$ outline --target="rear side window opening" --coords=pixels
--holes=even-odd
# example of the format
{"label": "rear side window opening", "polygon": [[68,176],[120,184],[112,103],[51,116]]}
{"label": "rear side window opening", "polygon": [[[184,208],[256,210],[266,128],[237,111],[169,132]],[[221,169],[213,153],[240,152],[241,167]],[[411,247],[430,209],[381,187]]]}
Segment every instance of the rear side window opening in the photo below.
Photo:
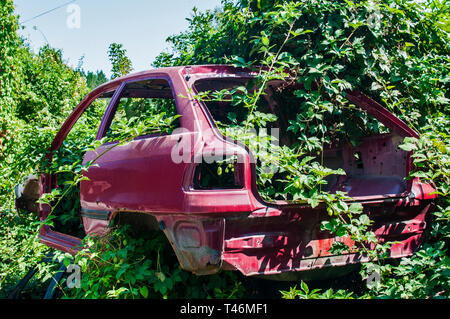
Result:
{"label": "rear side window opening", "polygon": [[220,160],[211,160],[205,159],[201,161],[201,163],[197,164],[195,169],[193,183],[193,189],[198,190],[232,189],[242,189],[244,186],[243,166],[239,163],[237,155],[231,156],[224,156],[224,158]]}
{"label": "rear side window opening", "polygon": [[126,84],[117,103],[111,122],[107,130],[105,135],[109,141],[114,141],[128,139],[136,136],[140,137],[153,135],[170,134],[180,126],[179,116],[177,110],[171,87],[168,81],[164,79],[148,79],[146,80],[133,82]]}
{"label": "rear side window opening", "polygon": [[[349,103],[348,107],[334,111],[320,119],[326,127],[325,143],[320,154],[313,152],[304,156],[313,156],[325,166],[334,169],[343,169],[347,175],[329,175],[322,190],[329,192],[343,191],[352,197],[380,196],[399,196],[406,191],[406,153],[398,148],[403,139],[365,111]],[[268,131],[274,128],[279,130],[278,142],[280,146],[295,147],[300,139],[313,139],[321,134],[317,130],[318,125],[312,125],[316,115],[312,112],[302,95],[304,93],[302,87],[296,83],[291,83],[275,80],[268,84],[254,111],[260,120],[250,126],[257,130],[264,129]],[[257,83],[255,79],[226,77],[197,80],[194,85],[200,99],[206,107],[219,130],[228,138],[236,138],[235,131],[240,130],[248,124],[247,119],[250,114],[248,106],[244,103],[245,93],[252,94]],[[288,195],[284,198],[273,198],[270,190],[264,189],[264,183],[258,182],[258,190],[263,198],[270,200],[292,200]],[[272,178],[271,187],[282,186],[277,180],[283,180],[282,174],[275,174]],[[260,182],[266,178],[256,162]],[[252,143],[246,143],[253,153]],[[333,107],[331,102],[325,107]]]}

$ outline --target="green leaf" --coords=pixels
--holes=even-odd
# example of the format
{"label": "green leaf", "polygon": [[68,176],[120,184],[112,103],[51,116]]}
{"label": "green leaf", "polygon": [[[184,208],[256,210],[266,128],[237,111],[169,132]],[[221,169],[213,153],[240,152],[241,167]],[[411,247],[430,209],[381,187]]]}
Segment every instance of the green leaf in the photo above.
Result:
{"label": "green leaf", "polygon": [[399,145],[398,147],[403,150],[409,152],[415,150],[417,150],[417,146],[414,144],[401,144],[403,145]]}
{"label": "green leaf", "polygon": [[307,284],[303,281],[301,281],[301,288],[307,295],[309,292],[309,288]]}
{"label": "green leaf", "polygon": [[164,282],[166,278],[164,274],[161,272],[156,272],[155,274],[158,279],[162,282]]}
{"label": "green leaf", "polygon": [[146,286],[142,286],[139,290],[140,294],[145,298],[149,297],[148,296],[148,292],[149,294],[148,288]]}

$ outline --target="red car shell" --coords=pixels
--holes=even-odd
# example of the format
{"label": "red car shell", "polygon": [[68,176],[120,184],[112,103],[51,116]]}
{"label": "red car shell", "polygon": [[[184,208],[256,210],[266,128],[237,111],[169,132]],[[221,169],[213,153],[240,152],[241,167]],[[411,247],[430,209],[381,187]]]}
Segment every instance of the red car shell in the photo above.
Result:
{"label": "red car shell", "polygon": [[[58,150],[74,124],[91,102],[105,92],[115,91],[102,119],[96,138],[101,139],[105,134],[121,91],[127,83],[147,79],[165,79],[170,83],[180,119],[181,130],[170,134],[139,137],[124,145],[114,147],[97,161],[98,166],[90,167],[87,173],[89,180],[81,181],[81,214],[86,234],[105,232],[111,220],[121,214],[135,214],[136,218],[150,218],[163,230],[174,250],[182,267],[198,275],[213,274],[221,269],[238,270],[245,275],[271,275],[294,271],[304,271],[333,266],[343,266],[368,261],[367,257],[357,251],[334,255],[328,250],[337,240],[351,246],[353,242],[349,237],[337,237],[320,229],[321,222],[329,218],[323,203],[314,208],[305,204],[283,201],[266,202],[259,196],[255,180],[255,168],[250,151],[223,136],[216,128],[213,118],[205,105],[194,98],[195,90],[193,83],[200,79],[252,76],[251,71],[220,65],[206,65],[155,69],[118,78],[99,87],[86,96],[67,119],[53,141],[50,151]],[[390,175],[367,178],[363,176],[336,185],[336,189],[348,191],[354,202],[361,203],[374,222],[372,229],[380,241],[397,241],[390,249],[389,257],[398,258],[412,255],[422,241],[432,200],[436,197],[432,186],[417,179],[408,180],[404,188],[393,175],[407,176],[412,167],[411,155],[397,148],[405,137],[418,137],[417,133],[379,104],[358,92],[347,92],[347,99],[373,116],[391,130],[393,134],[368,137],[358,148],[347,146],[339,149],[343,159],[343,169],[347,171],[356,170],[350,154],[360,152],[366,174],[373,176],[382,167],[390,170]],[[192,186],[198,157],[210,153],[212,149],[234,154],[241,159],[238,172],[243,188],[229,189],[196,189]],[[74,254],[81,248],[81,240],[44,226],[40,230],[40,241],[49,246]],[[171,159],[171,154],[181,140],[189,141],[190,149],[181,150],[188,160],[176,163]],[[49,192],[57,186],[55,175],[45,175],[40,178],[41,193]],[[41,205],[40,219],[45,220],[50,210],[47,205]],[[84,163],[98,156],[92,151],[85,154]],[[97,153],[104,151],[111,145],[107,143],[98,149]],[[327,156],[333,157],[337,150],[327,149]]]}

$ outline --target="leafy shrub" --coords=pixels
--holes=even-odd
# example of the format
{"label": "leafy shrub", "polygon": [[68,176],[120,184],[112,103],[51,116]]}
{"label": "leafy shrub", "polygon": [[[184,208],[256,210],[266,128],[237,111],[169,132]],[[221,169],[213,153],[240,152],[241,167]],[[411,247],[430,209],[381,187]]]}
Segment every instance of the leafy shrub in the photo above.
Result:
{"label": "leafy shrub", "polygon": [[[166,238],[162,232],[145,232],[137,233],[127,225],[113,227],[109,233],[101,237],[87,237],[84,241],[85,249],[76,255],[73,261],[71,256],[66,256],[64,260],[66,266],[73,262],[81,267],[81,288],[63,289],[65,298],[117,298],[124,299],[147,298],[218,298],[239,298],[243,296],[243,290],[234,273],[228,273],[202,277],[198,277],[188,272],[181,270],[175,255]],[[66,286],[62,282],[62,287]]]}

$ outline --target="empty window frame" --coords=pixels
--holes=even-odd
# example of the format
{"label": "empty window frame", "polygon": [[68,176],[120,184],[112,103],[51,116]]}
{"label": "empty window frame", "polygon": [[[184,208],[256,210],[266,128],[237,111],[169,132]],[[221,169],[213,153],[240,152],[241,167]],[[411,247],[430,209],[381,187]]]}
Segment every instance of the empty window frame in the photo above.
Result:
{"label": "empty window frame", "polygon": [[131,139],[137,137],[171,134],[174,129],[180,126],[178,116],[175,100],[169,82],[164,79],[149,79],[145,80],[127,83],[123,89],[114,111],[110,126],[107,130],[105,135],[109,141],[114,141]]}

